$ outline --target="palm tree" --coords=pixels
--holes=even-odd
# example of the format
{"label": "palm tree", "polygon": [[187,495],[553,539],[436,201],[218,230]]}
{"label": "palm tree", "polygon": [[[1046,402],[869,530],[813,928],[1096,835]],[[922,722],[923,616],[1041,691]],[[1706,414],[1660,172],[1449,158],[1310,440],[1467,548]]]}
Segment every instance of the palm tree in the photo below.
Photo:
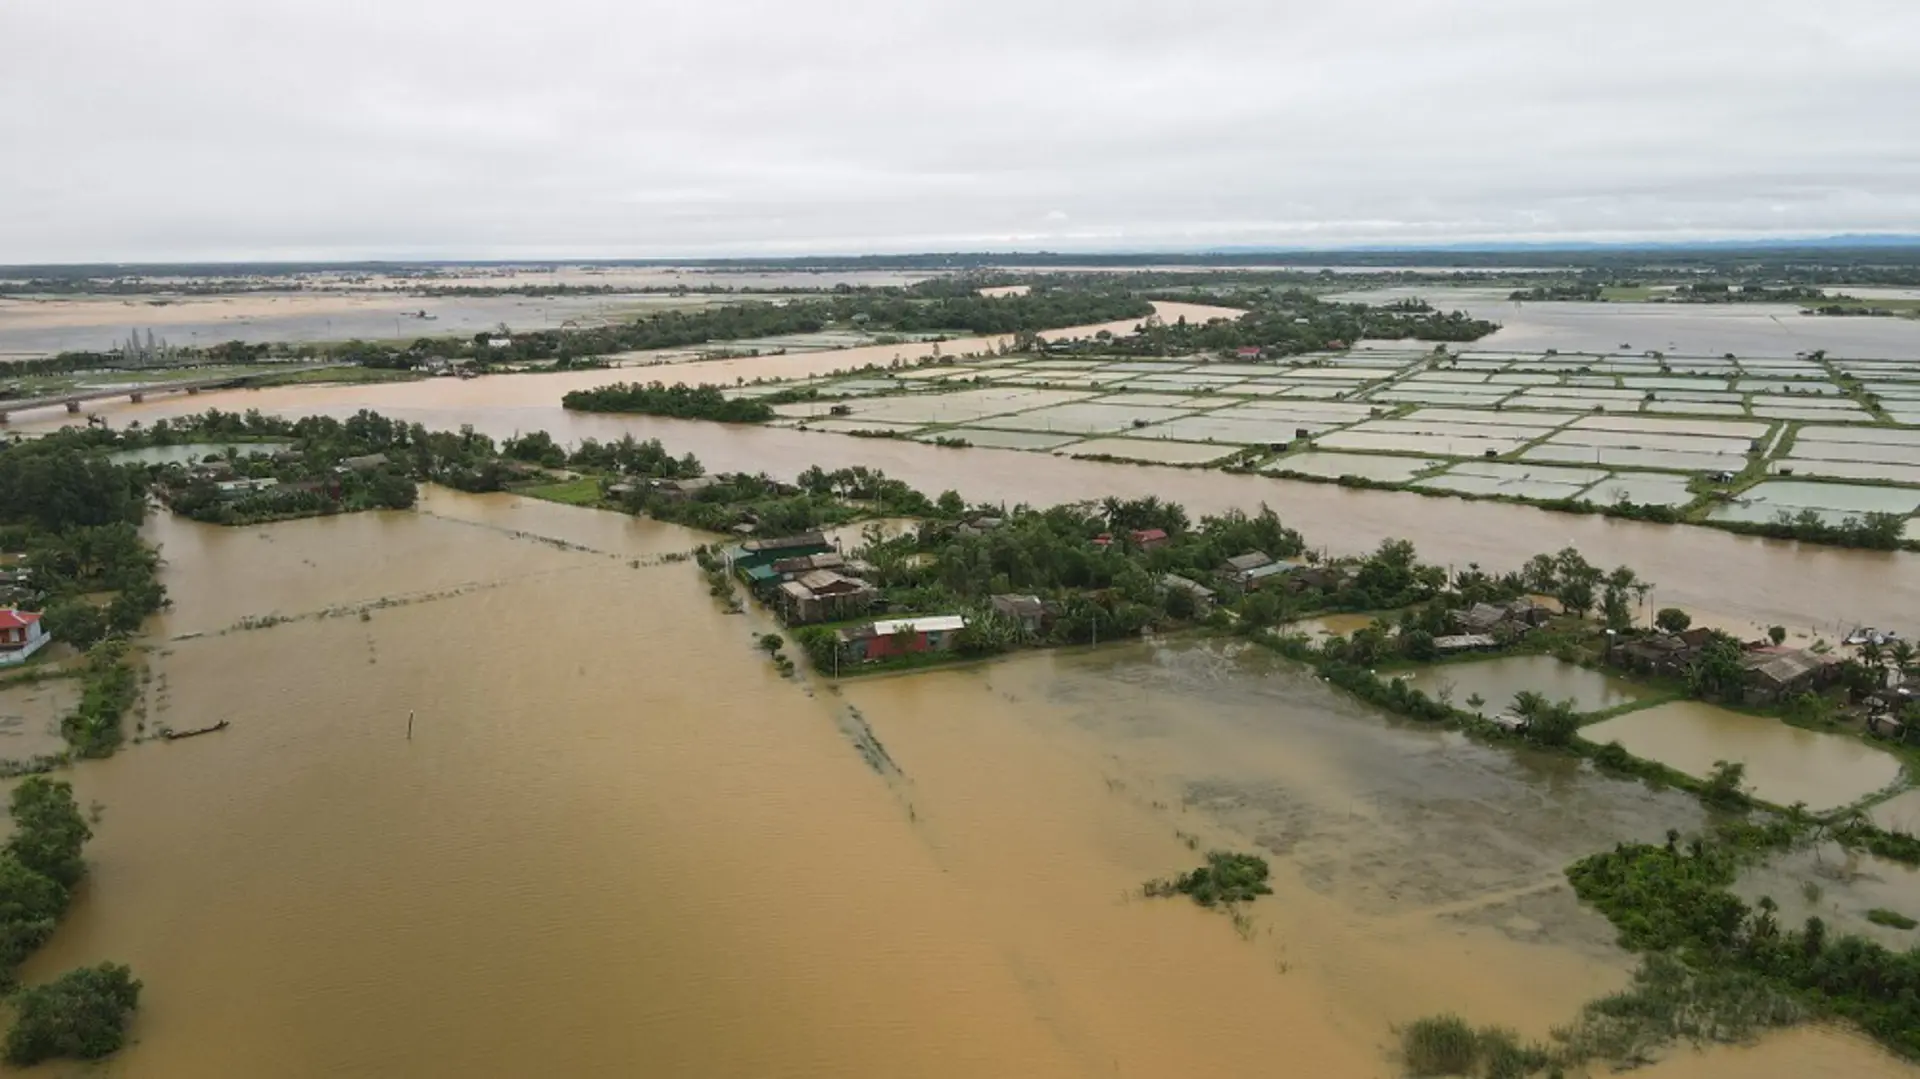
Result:
{"label": "palm tree", "polygon": [[1892,644],[1889,651],[1894,664],[1899,671],[1903,682],[1909,680],[1920,666],[1916,661],[1920,657],[1913,644],[1904,639],[1897,639]]}
{"label": "palm tree", "polygon": [[1531,719],[1542,712],[1549,703],[1543,694],[1533,691],[1521,691],[1515,695],[1511,709],[1518,716]]}

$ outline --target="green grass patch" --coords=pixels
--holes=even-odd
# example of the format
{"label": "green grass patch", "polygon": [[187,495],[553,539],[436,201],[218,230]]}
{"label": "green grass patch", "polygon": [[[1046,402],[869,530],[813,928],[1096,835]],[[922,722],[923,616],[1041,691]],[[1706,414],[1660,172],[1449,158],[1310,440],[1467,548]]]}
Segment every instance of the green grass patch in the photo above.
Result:
{"label": "green grass patch", "polygon": [[595,477],[588,476],[562,482],[536,485],[514,489],[514,493],[574,506],[589,506],[597,504],[601,499],[600,483]]}
{"label": "green grass patch", "polygon": [[1882,908],[1875,908],[1868,911],[1866,915],[1867,920],[1875,924],[1902,930],[1911,930],[1920,924],[1914,919],[1898,912]]}
{"label": "green grass patch", "polygon": [[428,377],[414,370],[353,366],[269,374],[255,380],[253,384],[261,386],[315,384],[353,384],[413,381]]}

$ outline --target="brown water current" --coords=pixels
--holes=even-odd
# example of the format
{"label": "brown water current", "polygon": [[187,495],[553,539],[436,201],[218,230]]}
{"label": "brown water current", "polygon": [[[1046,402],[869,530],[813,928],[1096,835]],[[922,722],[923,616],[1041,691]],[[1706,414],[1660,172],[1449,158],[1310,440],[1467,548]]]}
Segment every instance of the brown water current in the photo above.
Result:
{"label": "brown water current", "polygon": [[[749,1077],[1234,1075],[1397,1076],[1390,1024],[1444,1009],[1540,1035],[1626,971],[1606,923],[1574,901],[1559,872],[1568,860],[1611,843],[1701,822],[1691,799],[1593,775],[1566,758],[1518,754],[1384,719],[1266,653],[1201,642],[1144,643],[834,686],[781,679],[752,645],[761,617],[722,615],[692,566],[672,559],[702,538],[673,526],[516,498],[426,491],[419,509],[226,530],[162,516],[149,523],[176,606],[149,626],[145,722],[233,727],[186,742],[143,741],[71,771],[81,801],[105,806],[88,854],[93,871],[67,921],[25,971],[29,981],[102,958],[130,963],[147,984],[145,1003],[114,1073],[146,1077],[648,1075]],[[1277,892],[1240,925],[1183,901],[1139,899],[1140,882],[1188,868],[1210,847],[1267,851]],[[1774,1039],[1783,1051],[1741,1055],[1744,1077],[1911,1075],[1866,1044],[1815,1030]],[[1683,1079],[1724,1075],[1721,1053],[1677,1057],[1657,1074]]]}

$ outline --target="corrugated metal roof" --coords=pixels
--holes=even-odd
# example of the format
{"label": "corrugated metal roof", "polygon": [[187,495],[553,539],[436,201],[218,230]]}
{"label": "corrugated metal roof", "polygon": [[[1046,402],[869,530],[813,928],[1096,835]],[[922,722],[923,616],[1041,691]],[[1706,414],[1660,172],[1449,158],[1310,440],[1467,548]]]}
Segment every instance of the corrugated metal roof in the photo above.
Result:
{"label": "corrugated metal roof", "polygon": [[1277,562],[1259,566],[1244,571],[1242,575],[1247,578],[1255,580],[1294,571],[1297,567],[1291,563],[1281,562]]}
{"label": "corrugated metal roof", "polygon": [[965,628],[967,621],[963,615],[947,615],[878,621],[873,624],[873,630],[878,635],[889,636],[905,632],[950,632]]}

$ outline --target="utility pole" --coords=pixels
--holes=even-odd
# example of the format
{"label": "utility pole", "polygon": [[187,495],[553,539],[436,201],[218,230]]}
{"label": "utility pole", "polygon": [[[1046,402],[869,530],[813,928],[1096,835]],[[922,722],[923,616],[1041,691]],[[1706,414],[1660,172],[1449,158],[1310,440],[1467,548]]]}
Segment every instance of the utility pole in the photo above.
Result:
{"label": "utility pole", "polygon": [[413,710],[409,710],[409,714],[407,728],[407,741],[412,739],[415,714]]}

